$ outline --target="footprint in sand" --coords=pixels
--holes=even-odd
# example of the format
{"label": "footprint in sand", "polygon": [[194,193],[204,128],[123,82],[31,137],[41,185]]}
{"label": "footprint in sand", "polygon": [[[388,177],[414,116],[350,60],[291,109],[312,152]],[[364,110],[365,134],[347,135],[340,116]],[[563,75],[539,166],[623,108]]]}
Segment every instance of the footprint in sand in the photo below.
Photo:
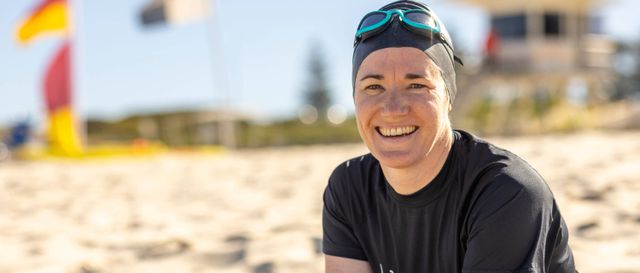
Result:
{"label": "footprint in sand", "polygon": [[233,236],[228,236],[225,240],[226,243],[234,243],[243,245],[247,243],[249,240],[246,236],[242,235],[231,235]]}
{"label": "footprint in sand", "polygon": [[311,238],[313,242],[314,250],[315,254],[320,255],[322,254],[322,239],[317,237],[313,237]]}
{"label": "footprint in sand", "polygon": [[224,241],[229,246],[224,249],[233,249],[233,250],[220,253],[221,252],[210,252],[206,253],[196,256],[196,258],[199,262],[210,266],[219,267],[225,267],[233,265],[240,262],[244,261],[246,257],[246,245],[249,240],[246,236],[242,235],[234,235],[227,237]]}
{"label": "footprint in sand", "polygon": [[584,236],[586,232],[595,228],[598,226],[598,223],[594,222],[590,222],[579,225],[576,229],[578,235]]}
{"label": "footprint in sand", "polygon": [[255,273],[270,273],[274,272],[274,267],[273,263],[269,262],[267,262],[258,265],[254,267],[252,272]]}
{"label": "footprint in sand", "polygon": [[207,253],[199,255],[196,258],[199,263],[205,264],[209,266],[218,267],[227,267],[243,261],[245,260],[246,256],[246,250],[243,248],[235,250],[229,252],[219,253]]}
{"label": "footprint in sand", "polygon": [[136,251],[136,255],[139,259],[143,260],[148,259],[157,259],[182,254],[190,249],[190,244],[184,241],[180,240],[169,240],[171,241],[158,242],[147,245],[140,248]]}

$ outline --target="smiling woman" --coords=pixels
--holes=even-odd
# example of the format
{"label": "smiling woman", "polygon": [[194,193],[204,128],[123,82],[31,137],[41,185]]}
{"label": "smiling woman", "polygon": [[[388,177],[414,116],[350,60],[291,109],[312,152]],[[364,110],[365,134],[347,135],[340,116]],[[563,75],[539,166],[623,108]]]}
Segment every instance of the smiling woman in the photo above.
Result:
{"label": "smiling woman", "polygon": [[572,252],[568,244],[568,232],[552,194],[543,178],[527,163],[517,156],[461,130],[452,130],[449,116],[456,91],[453,46],[445,27],[429,7],[416,1],[398,1],[365,15],[358,27],[353,58],[353,86],[358,130],[370,153],[347,161],[334,170],[324,193],[323,226],[323,251],[326,255],[326,272],[451,272],[483,273],[498,272],[575,272]]}
{"label": "smiling woman", "polygon": [[[355,94],[355,105],[359,131],[362,138],[374,157],[381,162],[386,178],[394,184],[397,191],[406,194],[412,193],[425,186],[437,173],[444,163],[452,142],[452,134],[448,114],[450,106],[444,83],[437,65],[423,52],[411,47],[381,49],[371,53],[363,62],[356,77]],[[404,177],[408,173],[421,173],[421,183],[415,183],[415,177]],[[405,169],[415,169],[414,172],[395,171],[400,168]]]}

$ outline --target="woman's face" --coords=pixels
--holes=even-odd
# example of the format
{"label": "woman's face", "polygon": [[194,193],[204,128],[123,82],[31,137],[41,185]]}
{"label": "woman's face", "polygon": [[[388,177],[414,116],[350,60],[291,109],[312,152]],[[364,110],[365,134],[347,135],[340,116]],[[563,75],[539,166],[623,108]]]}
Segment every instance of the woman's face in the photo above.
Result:
{"label": "woman's face", "polygon": [[444,83],[439,69],[427,55],[418,49],[409,47],[387,48],[372,52],[362,63],[356,76],[355,91],[355,105],[358,128],[361,137],[371,152],[383,166],[395,168],[404,168],[413,166],[427,159],[435,143],[442,140],[445,130],[451,130],[448,115],[450,108]]}

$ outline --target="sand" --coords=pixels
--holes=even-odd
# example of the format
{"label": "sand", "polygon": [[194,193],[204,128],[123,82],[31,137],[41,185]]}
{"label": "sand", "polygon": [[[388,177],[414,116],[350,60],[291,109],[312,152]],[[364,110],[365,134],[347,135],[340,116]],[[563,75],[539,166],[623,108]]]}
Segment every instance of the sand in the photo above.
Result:
{"label": "sand", "polygon": [[[323,260],[320,252],[322,192],[332,169],[344,160],[366,152],[362,144],[280,148],[232,152],[214,155],[168,154],[145,158],[73,161],[5,162],[0,166],[0,272],[62,272],[66,273],[133,272],[323,272]],[[571,234],[570,240],[579,272],[640,272],[640,132],[593,132],[578,134],[489,139],[526,159],[545,177],[553,191]]]}

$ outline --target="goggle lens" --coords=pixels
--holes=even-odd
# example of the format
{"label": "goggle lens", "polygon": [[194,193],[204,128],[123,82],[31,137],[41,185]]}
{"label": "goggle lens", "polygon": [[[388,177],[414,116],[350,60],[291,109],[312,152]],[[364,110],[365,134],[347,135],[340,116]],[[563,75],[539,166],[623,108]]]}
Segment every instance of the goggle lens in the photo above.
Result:
{"label": "goggle lens", "polygon": [[409,20],[414,21],[412,22],[423,24],[427,26],[429,26],[435,29],[437,29],[437,24],[434,18],[430,15],[423,12],[414,11],[404,12],[404,17]]}
{"label": "goggle lens", "polygon": [[372,13],[364,18],[360,24],[358,28],[358,30],[364,29],[365,28],[369,28],[378,23],[379,23],[385,19],[387,15],[383,13],[377,12],[373,13]]}

